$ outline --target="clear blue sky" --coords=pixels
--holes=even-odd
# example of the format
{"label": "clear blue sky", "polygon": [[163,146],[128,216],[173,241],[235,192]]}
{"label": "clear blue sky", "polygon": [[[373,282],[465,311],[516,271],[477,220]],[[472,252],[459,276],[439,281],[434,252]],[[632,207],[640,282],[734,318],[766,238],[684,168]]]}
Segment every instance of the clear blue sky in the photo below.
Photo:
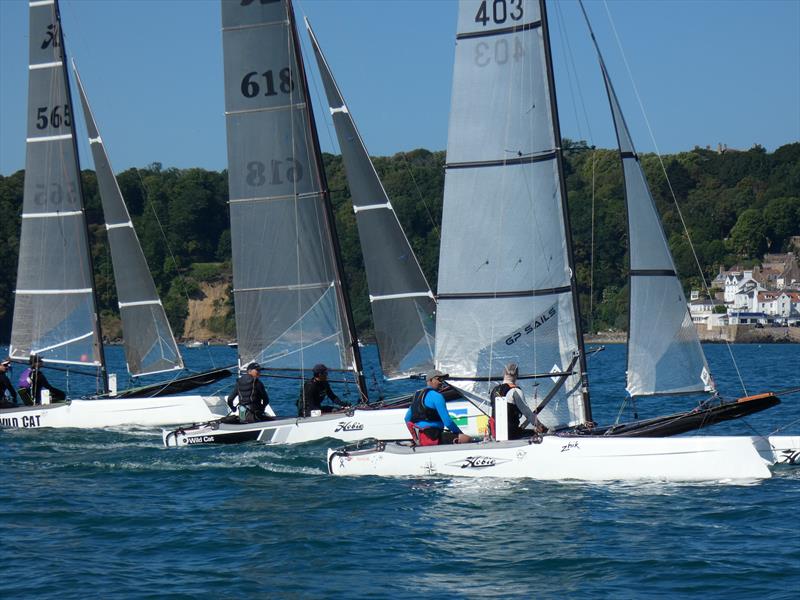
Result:
{"label": "clear blue sky", "polygon": [[[800,140],[800,0],[635,1],[611,0],[608,5],[661,152],[669,153],[722,142],[733,148],[747,148],[758,142],[769,149]],[[67,51],[77,62],[115,171],[159,161],[168,167],[202,167],[219,171],[226,165],[219,2],[199,0],[62,0],[61,6]],[[450,0],[298,0],[295,6],[299,19],[307,14],[372,155],[386,155],[421,147],[437,151],[446,147],[457,2]],[[563,136],[589,140],[600,147],[613,147],[614,136],[597,66],[576,1],[567,0],[549,3]],[[27,72],[28,1],[0,0],[0,174],[6,175],[24,167]],[[602,2],[588,0],[587,6],[639,151],[654,150]],[[323,150],[337,151],[327,112],[316,108]],[[82,166],[92,168],[87,145],[81,133]],[[316,66],[309,51],[305,62],[316,79]],[[316,104],[321,101],[321,86],[312,84]]]}

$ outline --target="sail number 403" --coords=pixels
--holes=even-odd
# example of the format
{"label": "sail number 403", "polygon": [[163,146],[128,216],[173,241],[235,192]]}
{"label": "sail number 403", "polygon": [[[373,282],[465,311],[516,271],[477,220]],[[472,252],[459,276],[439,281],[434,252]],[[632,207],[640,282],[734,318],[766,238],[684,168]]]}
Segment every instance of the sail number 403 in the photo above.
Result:
{"label": "sail number 403", "polygon": [[484,27],[490,22],[497,24],[504,24],[509,18],[514,21],[519,21],[523,16],[523,0],[483,0],[480,5],[475,17],[475,23],[481,23]]}

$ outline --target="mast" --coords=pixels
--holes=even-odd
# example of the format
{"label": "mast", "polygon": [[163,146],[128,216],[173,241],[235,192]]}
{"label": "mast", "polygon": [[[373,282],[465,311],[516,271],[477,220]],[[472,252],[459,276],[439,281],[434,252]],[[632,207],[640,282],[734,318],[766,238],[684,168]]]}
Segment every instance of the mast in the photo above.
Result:
{"label": "mast", "polygon": [[547,77],[549,84],[550,105],[555,139],[559,180],[559,187],[566,240],[568,261],[570,269],[570,284],[572,291],[572,302],[576,328],[581,378],[581,393],[583,401],[585,422],[590,422],[592,418],[585,353],[574,258],[571,228],[564,174],[562,142],[556,98],[555,80],[554,76],[548,23],[545,0],[539,0],[542,23],[542,33],[544,45]]}
{"label": "mast", "polygon": [[324,167],[312,105],[308,96],[308,85],[303,58],[299,42],[292,0],[287,0],[287,6],[293,45],[300,77],[303,82],[306,95],[309,125],[313,149],[319,175],[327,223],[330,233],[333,249],[335,274],[340,283],[339,292],[350,340],[350,344],[353,360],[353,368],[355,372],[361,401],[368,401],[368,397],[357,334],[353,320],[352,311],[341,255],[341,251],[335,223],[335,216],[333,211],[327,179]]}
{"label": "mast", "polygon": [[[85,197],[83,189],[74,116],[74,109],[71,121],[72,142],[77,173],[77,181],[78,193],[81,200],[81,209],[84,213],[83,221],[86,232],[88,253],[89,277],[91,281],[94,306],[94,324],[97,334],[97,338],[93,344],[100,360],[100,375],[102,383],[102,392],[107,393],[109,389],[108,384],[108,376],[106,365],[101,324],[99,317],[97,292],[94,271],[93,259],[91,251],[91,237],[85,213]],[[61,67],[70,108],[74,106],[72,99],[67,61],[67,56],[64,41],[58,0],[54,0],[54,4],[62,62]]]}

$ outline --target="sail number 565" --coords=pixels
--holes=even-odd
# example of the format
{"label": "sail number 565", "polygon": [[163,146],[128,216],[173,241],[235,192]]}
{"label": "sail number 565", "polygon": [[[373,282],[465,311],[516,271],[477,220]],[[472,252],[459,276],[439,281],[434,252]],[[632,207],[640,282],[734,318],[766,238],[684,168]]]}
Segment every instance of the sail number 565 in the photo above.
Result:
{"label": "sail number 565", "polygon": [[485,27],[490,21],[496,24],[504,24],[509,18],[513,21],[519,21],[523,16],[523,0],[483,0],[480,5],[477,13],[475,17],[475,22],[480,23]]}

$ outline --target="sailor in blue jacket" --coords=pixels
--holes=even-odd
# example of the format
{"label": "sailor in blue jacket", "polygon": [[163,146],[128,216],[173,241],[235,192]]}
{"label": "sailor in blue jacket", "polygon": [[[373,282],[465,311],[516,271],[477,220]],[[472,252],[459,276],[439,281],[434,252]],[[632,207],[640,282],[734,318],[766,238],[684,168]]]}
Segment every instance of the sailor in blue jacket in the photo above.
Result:
{"label": "sailor in blue jacket", "polygon": [[469,443],[472,439],[462,432],[449,415],[444,397],[439,391],[447,375],[440,371],[436,370],[427,375],[427,387],[415,393],[411,405],[405,415],[405,420],[414,440],[423,446],[457,443]]}

